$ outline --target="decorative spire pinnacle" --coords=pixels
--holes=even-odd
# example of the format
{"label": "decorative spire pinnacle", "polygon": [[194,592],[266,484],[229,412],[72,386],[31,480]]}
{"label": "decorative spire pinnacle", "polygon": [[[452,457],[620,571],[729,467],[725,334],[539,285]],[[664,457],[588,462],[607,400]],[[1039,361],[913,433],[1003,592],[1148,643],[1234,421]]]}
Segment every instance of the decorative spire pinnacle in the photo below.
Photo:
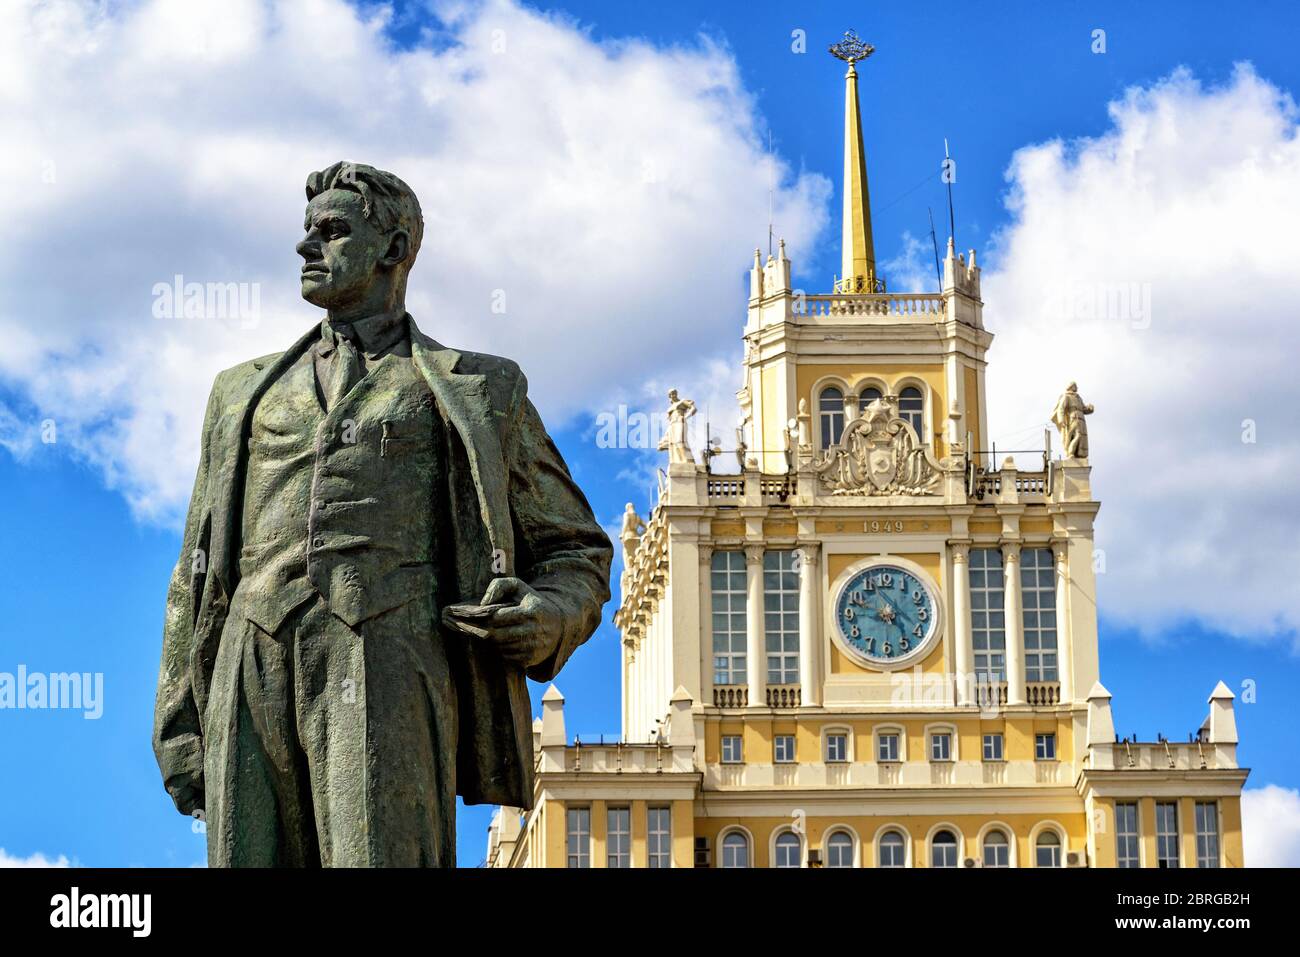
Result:
{"label": "decorative spire pinnacle", "polygon": [[858,101],[855,62],[866,59],[875,51],[873,46],[859,39],[853,31],[847,31],[842,40],[828,48],[832,55],[847,62],[846,86],[842,253],[842,277],[837,284],[837,291],[852,293],[883,291],[883,283],[876,274],[866,164]]}

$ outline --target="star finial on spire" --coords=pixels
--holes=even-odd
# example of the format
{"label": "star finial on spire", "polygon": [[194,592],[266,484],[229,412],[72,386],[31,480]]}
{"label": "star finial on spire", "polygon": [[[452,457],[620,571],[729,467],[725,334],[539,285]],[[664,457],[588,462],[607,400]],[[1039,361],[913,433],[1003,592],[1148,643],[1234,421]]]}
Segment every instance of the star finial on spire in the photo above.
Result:
{"label": "star finial on spire", "polygon": [[845,32],[843,39],[829,47],[829,52],[834,56],[845,61],[851,66],[857,61],[864,60],[872,54],[875,49],[872,45],[861,40],[852,29]]}

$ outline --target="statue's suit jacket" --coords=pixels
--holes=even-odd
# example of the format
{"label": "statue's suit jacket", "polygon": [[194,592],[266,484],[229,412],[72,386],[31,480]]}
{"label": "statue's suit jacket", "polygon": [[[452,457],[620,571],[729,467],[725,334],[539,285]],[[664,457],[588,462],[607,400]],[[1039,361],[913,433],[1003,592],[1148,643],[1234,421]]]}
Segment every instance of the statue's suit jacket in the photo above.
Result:
{"label": "statue's suit jacket", "polygon": [[[408,315],[412,361],[426,379],[449,424],[449,502],[424,502],[424,508],[446,508],[454,554],[441,564],[455,581],[438,581],[439,602],[479,602],[490,580],[503,575],[519,577],[565,609],[564,626],[551,655],[525,673],[536,681],[550,680],[599,623],[600,609],[609,597],[608,579],[612,548],[526,395],[526,378],[512,360],[446,348],[421,333]],[[217,375],[205,414],[199,467],[186,520],[182,550],[169,587],[154,728],[154,747],[166,787],[175,796],[183,786],[203,787],[203,724],[217,649],[238,579],[244,474],[253,410],[267,388],[320,338],[315,327],[286,352],[241,364]],[[524,670],[503,660],[491,645],[449,633],[433,624],[448,647],[460,709],[456,789],[466,802],[531,808],[533,780],[531,709]]]}

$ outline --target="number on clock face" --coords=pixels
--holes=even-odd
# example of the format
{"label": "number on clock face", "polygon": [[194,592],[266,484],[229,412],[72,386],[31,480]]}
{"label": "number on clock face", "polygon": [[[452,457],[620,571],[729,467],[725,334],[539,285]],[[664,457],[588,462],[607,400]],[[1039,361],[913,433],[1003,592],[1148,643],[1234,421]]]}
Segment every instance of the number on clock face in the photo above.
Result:
{"label": "number on clock face", "polygon": [[842,588],[836,604],[837,625],[845,641],[862,656],[872,661],[887,662],[907,657],[927,642],[936,627],[935,600],[930,588],[911,572],[895,565],[883,564],[870,567],[856,574]]}

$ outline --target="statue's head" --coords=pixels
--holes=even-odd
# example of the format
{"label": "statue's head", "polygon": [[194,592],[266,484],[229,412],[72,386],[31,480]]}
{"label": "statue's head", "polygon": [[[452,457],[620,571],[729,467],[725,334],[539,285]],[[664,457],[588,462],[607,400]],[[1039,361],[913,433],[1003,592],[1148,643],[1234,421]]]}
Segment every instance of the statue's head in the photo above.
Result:
{"label": "statue's head", "polygon": [[423,222],[419,202],[409,186],[395,175],[366,165],[341,162],[309,175],[306,185],[305,235],[295,248],[304,259],[300,293],[309,302],[324,309],[369,314],[390,309],[404,302],[407,277],[422,241]]}
{"label": "statue's head", "polygon": [[1078,391],[1076,382],[1070,382],[1065,390],[1069,393],[1075,393]]}
{"label": "statue's head", "polygon": [[678,394],[677,390],[673,389],[668,393],[668,398],[670,403],[674,403],[678,402]]}

